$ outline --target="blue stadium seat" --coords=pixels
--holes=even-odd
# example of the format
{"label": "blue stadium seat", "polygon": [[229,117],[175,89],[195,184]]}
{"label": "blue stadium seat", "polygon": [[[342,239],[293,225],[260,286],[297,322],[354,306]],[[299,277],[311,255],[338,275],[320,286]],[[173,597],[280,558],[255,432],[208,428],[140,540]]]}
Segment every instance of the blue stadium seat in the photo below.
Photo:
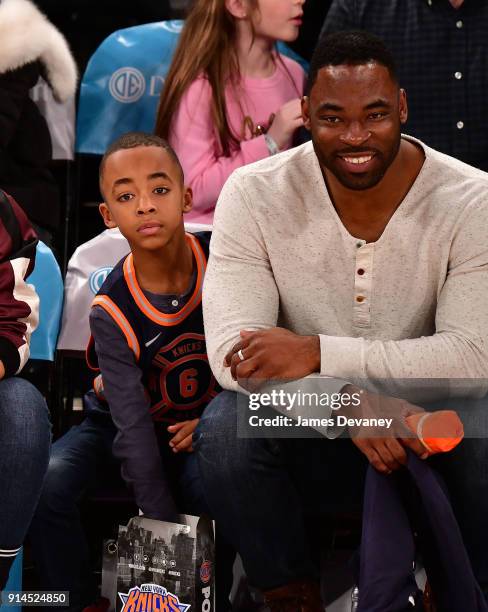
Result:
{"label": "blue stadium seat", "polygon": [[[5,587],[5,591],[22,591],[22,549],[17,555],[16,559],[10,570],[9,578]],[[21,612],[23,606],[1,605],[0,603],[0,612],[12,612],[14,611]]]}
{"label": "blue stadium seat", "polygon": [[60,325],[63,300],[63,282],[59,266],[50,248],[40,241],[37,247],[35,268],[27,281],[35,287],[40,300],[39,325],[31,336],[30,349],[30,359],[54,361],[54,357]]}
{"label": "blue stadium seat", "polygon": [[[101,155],[115,138],[127,131],[136,130],[153,132],[159,98],[184,21],[175,20],[140,25],[116,31],[106,38],[91,57],[81,83],[77,124],[76,143],[76,151],[80,153]],[[280,52],[295,59],[308,69],[308,64],[283,43],[278,44]]]}

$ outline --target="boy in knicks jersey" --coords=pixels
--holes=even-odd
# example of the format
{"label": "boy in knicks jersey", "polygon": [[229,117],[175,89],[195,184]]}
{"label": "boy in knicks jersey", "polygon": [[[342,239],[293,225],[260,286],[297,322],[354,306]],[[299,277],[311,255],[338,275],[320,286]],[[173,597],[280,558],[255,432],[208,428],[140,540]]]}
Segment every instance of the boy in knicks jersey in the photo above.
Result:
{"label": "boy in knicks jersey", "polygon": [[[122,136],[109,147],[100,165],[100,187],[104,202],[99,206],[106,227],[119,229],[129,242],[131,253],[116,265],[95,298],[90,318],[92,337],[87,353],[89,366],[100,369],[101,375],[95,382],[95,395],[107,401],[117,432],[113,446],[114,453],[122,462],[122,475],[133,491],[139,508],[151,519],[176,519],[176,506],[168,487],[169,480],[181,478],[190,469],[193,473],[192,436],[202,410],[219,389],[207,361],[201,305],[201,297],[210,233],[185,234],[182,215],[192,208],[192,191],[184,185],[183,172],[176,156],[167,143],[158,137],[141,133],[130,133]],[[192,494],[191,483],[185,484],[181,494]]]}
{"label": "boy in knicks jersey", "polygon": [[[84,398],[85,418],[81,425],[72,429],[55,443],[43,493],[31,532],[34,556],[45,589],[70,591],[72,610],[83,610],[95,597],[88,561],[88,553],[76,504],[85,490],[99,481],[102,470],[111,459],[111,452],[121,463],[122,476],[133,492],[137,504],[147,518],[176,521],[179,512],[197,515],[208,513],[195,456],[192,452],[192,434],[206,405],[219,391],[207,360],[201,304],[202,285],[207,261],[210,232],[186,234],[182,215],[192,208],[192,191],[184,185],[183,171],[175,154],[164,140],[154,135],[134,132],[121,136],[107,150],[100,164],[100,188],[104,201],[99,207],[107,228],[118,227],[129,243],[131,252],[115,266],[95,298],[90,315],[91,338],[87,353],[89,365],[100,372],[91,391]],[[227,580],[221,576],[217,596],[217,608],[228,609]]]}

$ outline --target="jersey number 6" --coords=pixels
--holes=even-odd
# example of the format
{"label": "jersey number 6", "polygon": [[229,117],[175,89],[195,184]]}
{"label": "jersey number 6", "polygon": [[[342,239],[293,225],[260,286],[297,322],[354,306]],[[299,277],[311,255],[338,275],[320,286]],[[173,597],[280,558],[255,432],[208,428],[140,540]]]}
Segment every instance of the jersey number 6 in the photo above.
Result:
{"label": "jersey number 6", "polygon": [[179,379],[180,393],[183,398],[188,398],[192,397],[196,394],[198,387],[198,382],[197,378],[198,372],[195,368],[186,368],[180,375]]}

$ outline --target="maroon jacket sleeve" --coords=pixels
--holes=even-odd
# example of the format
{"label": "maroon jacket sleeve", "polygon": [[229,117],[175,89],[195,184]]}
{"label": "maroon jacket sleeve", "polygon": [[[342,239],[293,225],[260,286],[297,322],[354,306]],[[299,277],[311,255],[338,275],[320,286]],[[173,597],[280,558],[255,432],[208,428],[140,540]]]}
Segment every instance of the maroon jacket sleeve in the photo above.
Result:
{"label": "maroon jacket sleeve", "polygon": [[20,371],[29,357],[29,343],[30,335],[37,325],[38,321],[39,300],[34,288],[26,283],[26,278],[34,268],[37,238],[24,212],[12,198],[0,189],[0,357],[5,369],[5,376],[10,376]]}

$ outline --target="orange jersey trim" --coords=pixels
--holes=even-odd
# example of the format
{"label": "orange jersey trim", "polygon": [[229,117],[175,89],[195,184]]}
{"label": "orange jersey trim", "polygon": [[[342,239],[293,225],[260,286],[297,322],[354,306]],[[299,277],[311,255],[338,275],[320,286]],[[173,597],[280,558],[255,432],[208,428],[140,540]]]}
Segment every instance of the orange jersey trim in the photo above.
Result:
{"label": "orange jersey trim", "polygon": [[95,297],[92,306],[100,306],[109,314],[123,333],[131,350],[133,351],[137,361],[139,360],[140,354],[140,347],[136,335],[128,321],[122,312],[114,302],[107,295],[100,295]]}
{"label": "orange jersey trim", "polygon": [[138,283],[133,262],[133,256],[131,252],[125,260],[123,265],[124,275],[127,285],[134,300],[142,313],[155,323],[162,326],[174,326],[179,324],[201,303],[202,295],[203,282],[206,266],[206,259],[202,248],[197,239],[191,234],[186,234],[186,240],[190,243],[197,267],[197,277],[194,292],[186,304],[177,312],[173,314],[166,314],[156,309],[145,296]]}
{"label": "orange jersey trim", "polygon": [[87,347],[85,351],[85,356],[86,362],[90,370],[98,372],[100,371],[98,364],[93,363],[90,358],[90,352],[92,348],[93,346],[94,348],[94,340],[92,335],[90,335],[90,336]]}

